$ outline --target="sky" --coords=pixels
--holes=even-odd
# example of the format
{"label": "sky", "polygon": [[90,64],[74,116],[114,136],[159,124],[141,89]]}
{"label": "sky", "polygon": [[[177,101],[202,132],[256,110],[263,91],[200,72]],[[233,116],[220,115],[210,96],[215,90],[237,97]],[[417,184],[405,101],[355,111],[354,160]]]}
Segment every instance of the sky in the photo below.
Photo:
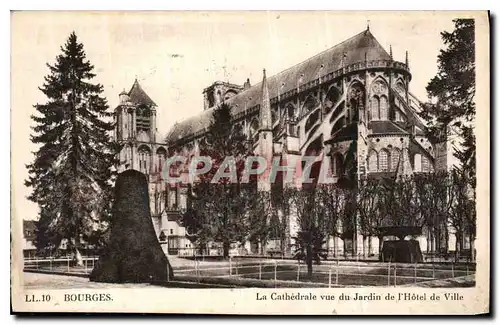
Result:
{"label": "sky", "polygon": [[22,219],[35,219],[37,214],[37,205],[25,199],[30,190],[22,185],[28,175],[25,165],[34,160],[31,152],[37,149],[29,140],[32,123],[30,117],[35,111],[32,105],[47,101],[39,90],[48,72],[47,63],[52,64],[72,30],[84,45],[87,57],[94,66],[97,76],[94,80],[102,84],[111,110],[117,106],[119,93],[124,89],[128,91],[136,78],[157,105],[157,125],[159,133],[165,135],[174,123],[197,114],[203,110],[203,89],[218,80],[241,84],[248,78],[252,84],[260,83],[263,69],[271,76],[351,37],[366,29],[368,24],[373,35],[386,50],[392,46],[394,60],[405,62],[405,51],[409,52],[410,69],[413,75],[409,90],[424,102],[427,98],[425,87],[437,71],[437,56],[443,44],[439,33],[445,30],[452,31],[455,13],[379,12],[260,12],[16,12],[11,15],[11,102],[12,188],[13,208],[22,207]]}

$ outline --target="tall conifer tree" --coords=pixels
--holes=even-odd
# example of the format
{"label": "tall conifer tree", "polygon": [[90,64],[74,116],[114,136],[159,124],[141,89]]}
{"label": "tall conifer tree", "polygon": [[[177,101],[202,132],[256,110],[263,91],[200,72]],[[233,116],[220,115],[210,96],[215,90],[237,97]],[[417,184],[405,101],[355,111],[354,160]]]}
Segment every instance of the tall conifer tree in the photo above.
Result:
{"label": "tall conifer tree", "polygon": [[77,263],[81,263],[80,249],[82,240],[89,242],[103,227],[108,219],[114,163],[116,157],[117,147],[112,140],[110,133],[113,129],[113,114],[109,109],[106,99],[102,96],[103,86],[90,81],[95,77],[93,65],[86,59],[83,44],[79,43],[74,31],[61,49],[62,53],[56,57],[55,65],[47,64],[50,74],[45,77],[43,86],[39,88],[47,98],[46,104],[34,104],[37,114],[31,116],[35,123],[31,137],[31,141],[39,146],[33,162],[28,165],[29,177],[24,184],[34,189],[28,198],[38,204],[40,209],[39,227],[36,242],[39,249],[50,247],[57,248],[63,239],[67,240],[69,247],[73,251]]}
{"label": "tall conifer tree", "polygon": [[436,76],[431,79],[426,88],[429,96],[436,100],[435,104],[425,104],[420,115],[429,122],[429,134],[432,138],[437,135],[442,137],[452,135],[458,135],[461,140],[460,146],[456,148],[454,154],[471,178],[472,184],[475,188],[476,163],[475,158],[476,151],[475,136],[473,129],[473,122],[475,118],[476,108],[474,99],[476,86],[475,81],[475,19],[457,19],[453,21],[455,26],[452,32],[442,32],[441,36],[445,46],[438,56],[438,71]]}

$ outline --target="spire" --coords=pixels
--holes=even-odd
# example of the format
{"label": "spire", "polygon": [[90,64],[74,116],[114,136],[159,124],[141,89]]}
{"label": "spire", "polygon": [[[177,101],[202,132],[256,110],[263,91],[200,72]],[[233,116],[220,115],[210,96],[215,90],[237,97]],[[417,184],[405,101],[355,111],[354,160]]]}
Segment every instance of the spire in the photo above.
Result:
{"label": "spire", "polygon": [[390,54],[389,52],[391,60],[393,59],[392,45],[390,45]]}
{"label": "spire", "polygon": [[406,49],[405,56],[405,63],[408,68],[409,66],[408,52]]}
{"label": "spire", "polygon": [[367,20],[367,26],[366,30],[369,31],[370,31],[370,20]]}
{"label": "spire", "polygon": [[264,130],[270,130],[272,125],[271,118],[271,109],[269,91],[266,75],[266,71],[267,70],[263,69],[262,93],[262,101],[260,111],[260,115],[261,129]]}
{"label": "spire", "polygon": [[128,94],[132,103],[139,104],[137,105],[144,104],[148,106],[157,106],[141,87],[137,79],[135,79],[134,83]]}

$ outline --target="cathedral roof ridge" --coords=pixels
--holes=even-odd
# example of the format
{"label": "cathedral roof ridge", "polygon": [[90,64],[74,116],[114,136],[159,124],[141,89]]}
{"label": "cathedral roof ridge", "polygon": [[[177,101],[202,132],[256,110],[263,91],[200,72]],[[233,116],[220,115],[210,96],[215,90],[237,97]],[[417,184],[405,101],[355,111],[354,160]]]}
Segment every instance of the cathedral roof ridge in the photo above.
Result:
{"label": "cathedral roof ridge", "polygon": [[[391,60],[390,56],[368,29],[363,31],[323,51],[273,75],[266,78],[268,83],[269,95],[271,99],[295,89],[302,85],[314,80],[323,75],[337,71],[341,62],[346,66],[355,63],[376,60]],[[227,100],[227,103],[231,105],[233,116],[245,111],[262,103],[262,81],[242,91]],[[175,142],[179,139],[196,133],[209,126],[210,122],[210,118],[206,118],[206,114],[213,111],[213,106],[198,115],[198,118],[194,117],[188,120],[182,122],[173,127],[166,137],[168,141]]]}

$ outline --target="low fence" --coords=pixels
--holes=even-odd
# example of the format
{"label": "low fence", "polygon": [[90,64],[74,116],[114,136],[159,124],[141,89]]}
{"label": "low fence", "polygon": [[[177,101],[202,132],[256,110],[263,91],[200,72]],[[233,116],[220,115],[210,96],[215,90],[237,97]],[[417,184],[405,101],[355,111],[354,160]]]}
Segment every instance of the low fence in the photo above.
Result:
{"label": "low fence", "polygon": [[[231,285],[254,287],[263,286],[268,287],[307,286],[338,287],[353,286],[389,286],[408,285],[437,280],[444,280],[471,275],[475,273],[475,266],[461,263],[436,264],[416,263],[412,264],[396,263],[341,261],[341,259],[326,261],[318,265],[313,263],[313,272],[309,276],[306,264],[291,260],[285,260],[277,259],[273,260],[261,259],[255,261],[239,258],[229,258],[228,260],[216,261],[204,261],[200,259],[194,259],[186,265],[179,267],[174,267],[175,280],[225,284],[229,281]],[[64,274],[85,275],[90,273],[98,257],[83,257],[83,266],[77,266],[72,258],[57,258],[29,259],[25,260],[25,269]],[[167,281],[171,280],[168,267],[165,272]]]}
{"label": "low fence", "polygon": [[79,266],[75,265],[76,263],[74,259],[70,257],[54,258],[51,257],[47,258],[34,258],[24,259],[24,267],[34,269],[44,269],[52,271],[57,271],[71,273],[82,273],[80,272],[89,273],[94,267],[95,263],[99,258],[96,256],[87,256],[82,258],[83,265]]}
{"label": "low fence", "polygon": [[230,258],[224,265],[216,266],[206,266],[199,260],[194,260],[191,268],[175,270],[175,275],[191,275],[198,279],[209,277],[219,278],[238,277],[272,281],[284,280],[300,282],[319,282],[328,284],[328,287],[348,285],[382,285],[393,286],[442,279],[448,279],[475,274],[475,268],[465,264],[450,264],[446,265],[434,264],[371,263],[362,264],[358,263],[348,264],[337,259],[336,261],[319,265],[313,265],[312,279],[307,273],[307,266],[302,263],[295,263],[281,260],[253,262]]}

